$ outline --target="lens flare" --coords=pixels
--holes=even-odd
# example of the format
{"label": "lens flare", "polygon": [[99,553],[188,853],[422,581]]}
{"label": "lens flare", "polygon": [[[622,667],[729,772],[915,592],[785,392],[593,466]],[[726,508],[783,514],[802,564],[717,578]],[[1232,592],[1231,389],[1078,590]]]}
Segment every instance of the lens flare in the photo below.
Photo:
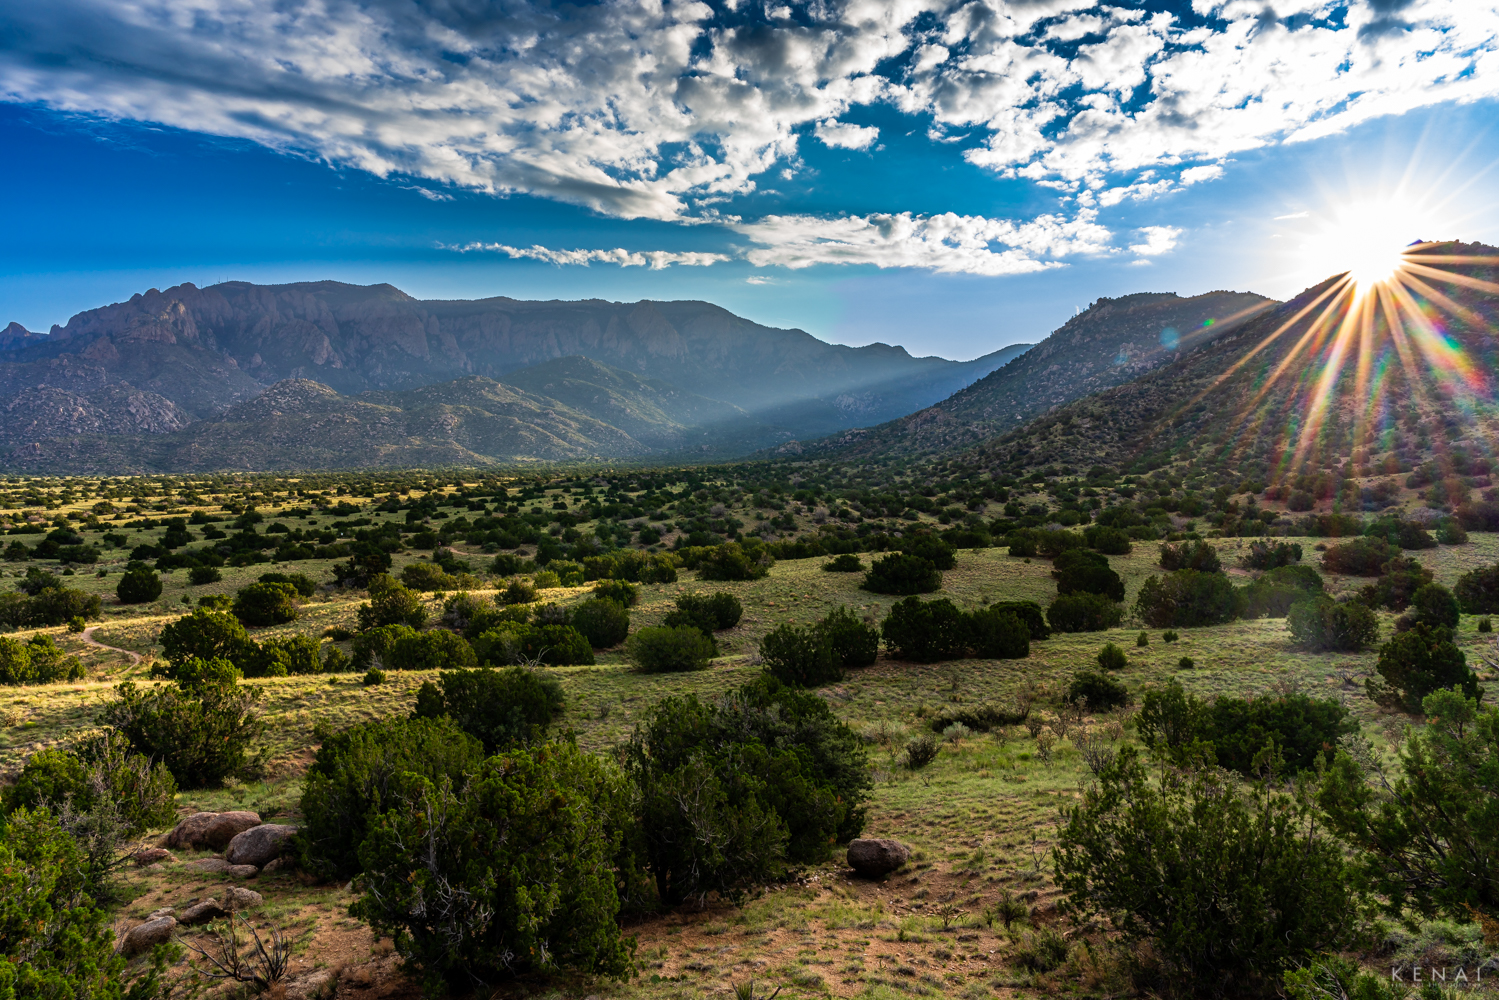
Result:
{"label": "lens flare", "polygon": [[1366,294],[1377,285],[1390,279],[1400,267],[1407,248],[1426,237],[1431,221],[1409,207],[1387,202],[1361,202],[1346,205],[1314,221],[1315,229],[1302,245],[1302,255],[1309,274],[1321,275],[1329,272],[1346,274],[1357,297]]}

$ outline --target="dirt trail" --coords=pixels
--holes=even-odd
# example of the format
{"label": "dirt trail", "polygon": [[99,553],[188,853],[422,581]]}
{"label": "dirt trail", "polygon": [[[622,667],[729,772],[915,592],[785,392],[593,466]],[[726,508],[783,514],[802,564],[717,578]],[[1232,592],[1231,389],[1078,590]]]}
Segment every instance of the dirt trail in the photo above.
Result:
{"label": "dirt trail", "polygon": [[84,644],[93,647],[122,653],[129,657],[132,665],[139,665],[143,659],[142,655],[131,651],[106,645],[95,640],[92,635],[99,626],[92,626],[85,629],[81,634],[81,638]]}

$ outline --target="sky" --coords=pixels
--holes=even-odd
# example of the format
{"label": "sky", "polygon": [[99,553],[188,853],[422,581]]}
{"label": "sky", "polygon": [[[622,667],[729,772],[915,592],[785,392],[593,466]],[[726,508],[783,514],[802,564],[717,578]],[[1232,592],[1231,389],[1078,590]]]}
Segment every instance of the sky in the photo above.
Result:
{"label": "sky", "polygon": [[1097,298],[1143,291],[1251,290],[1283,298],[1343,268],[1367,246],[1449,238],[1499,243],[1499,4],[1478,0],[1154,0],[1101,4],[1077,0],[817,0],[811,3],[454,0],[0,0],[0,319],[43,331],[79,311],[178,282],[336,280],[391,283],[420,298],[706,299],[767,325],[800,328],[834,343],[899,343],[914,353],[965,359],[1040,338]]}

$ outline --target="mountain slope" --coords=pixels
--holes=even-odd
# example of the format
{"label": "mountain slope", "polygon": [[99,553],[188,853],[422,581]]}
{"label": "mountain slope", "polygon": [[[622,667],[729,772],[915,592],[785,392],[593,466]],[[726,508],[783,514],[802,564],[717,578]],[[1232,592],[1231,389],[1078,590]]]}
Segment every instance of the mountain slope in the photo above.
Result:
{"label": "mountain slope", "polygon": [[1134,379],[1228,333],[1275,302],[1253,293],[1214,291],[1185,299],[1172,293],[1141,293],[1114,299],[1101,298],[1034,347],[992,373],[937,404],[879,427],[848,431],[821,441],[798,445],[802,453],[865,460],[906,458],[969,446],[1018,425],[1045,410]]}
{"label": "mountain slope", "polygon": [[968,362],[912,357],[902,348],[878,344],[857,348],[828,344],[801,331],[767,328],[703,302],[526,302],[503,297],[471,301],[420,301],[389,285],[358,286],[322,281],[270,286],[231,282],[200,289],[188,283],[79,314],[41,340],[14,332],[0,358],[0,402],[26,386],[67,376],[105,382],[124,381],[170,400],[199,419],[257,395],[265,386],[288,378],[314,379],[346,395],[371,390],[405,390],[475,374],[499,379],[515,371],[569,356],[580,356],[738,406],[762,422],[783,424],[792,435],[820,435],[839,428],[888,420],[941,399],[998,367],[1004,352]]}

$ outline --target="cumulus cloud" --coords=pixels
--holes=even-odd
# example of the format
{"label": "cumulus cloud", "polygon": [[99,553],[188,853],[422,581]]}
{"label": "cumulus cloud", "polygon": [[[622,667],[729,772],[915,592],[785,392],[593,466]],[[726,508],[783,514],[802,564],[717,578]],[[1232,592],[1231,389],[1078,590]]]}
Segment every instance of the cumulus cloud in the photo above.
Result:
{"label": "cumulus cloud", "polygon": [[[752,211],[760,176],[789,168],[808,133],[833,148],[872,149],[880,130],[839,121],[852,108],[882,106],[924,118],[934,142],[969,135],[963,155],[976,167],[1071,194],[1086,211],[1214,179],[1226,158],[1239,151],[1326,136],[1372,118],[1445,101],[1467,101],[1499,95],[1499,6],[1467,0],[1350,0],[1334,9],[1323,0],[1197,0],[1174,13],[1148,13],[1084,0],[825,0],[792,8],[731,4],[719,12],[696,0],[626,0],[590,5],[530,0],[0,0],[0,99],[251,140],[383,176],[499,194],[522,192],[575,203],[615,217],[701,222],[728,198],[744,198]],[[996,268],[1042,266],[1029,250],[980,248],[957,231],[987,232],[992,219],[953,229],[897,213],[864,217],[869,232],[910,232],[912,266]],[[785,260],[894,255],[884,241],[837,219],[819,219],[825,239],[789,231]],[[762,220],[755,231],[766,238],[785,229],[784,218]],[[1038,219],[1001,225],[1045,229],[1053,223]]]}
{"label": "cumulus cloud", "polygon": [[499,252],[513,259],[531,259],[559,265],[588,265],[595,262],[615,264],[622,267],[645,266],[657,271],[674,265],[687,266],[707,266],[730,260],[729,256],[717,253],[656,251],[627,251],[621,248],[606,250],[579,249],[567,250],[556,250],[536,245],[526,248],[519,248],[498,243],[480,243],[476,242],[449,248],[462,252]]}
{"label": "cumulus cloud", "polygon": [[1141,257],[1159,256],[1174,249],[1181,232],[1180,228],[1164,226],[1141,227],[1138,231],[1144,238],[1143,242],[1130,245],[1129,250]]}

